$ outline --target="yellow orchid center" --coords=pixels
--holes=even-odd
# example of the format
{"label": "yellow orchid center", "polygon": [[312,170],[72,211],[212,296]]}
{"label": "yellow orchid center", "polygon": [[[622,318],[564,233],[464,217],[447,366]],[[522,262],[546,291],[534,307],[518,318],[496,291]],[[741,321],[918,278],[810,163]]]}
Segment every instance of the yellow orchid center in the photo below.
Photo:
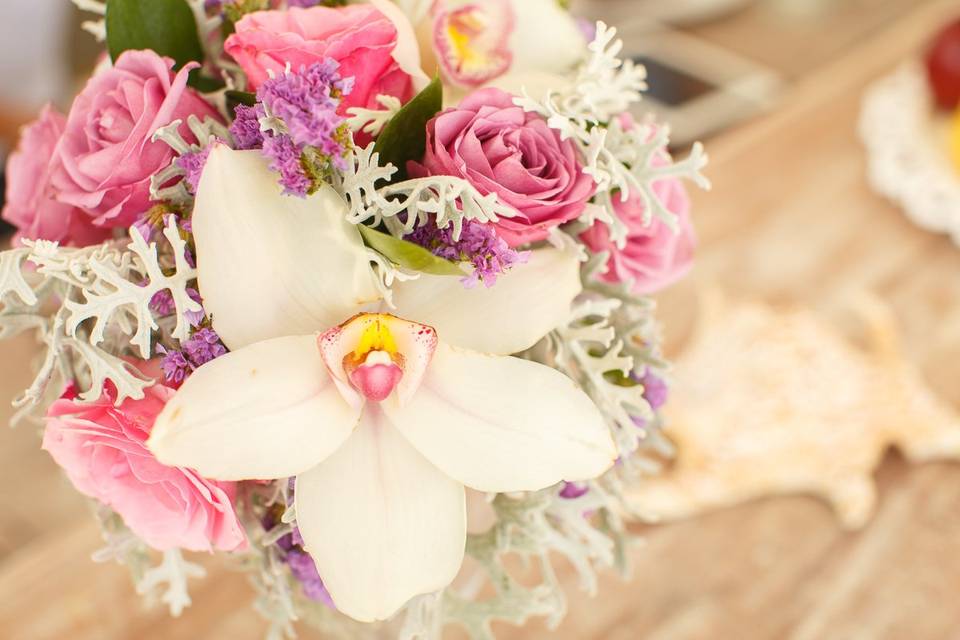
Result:
{"label": "yellow orchid center", "polygon": [[353,350],[347,353],[343,359],[343,368],[352,386],[369,400],[378,402],[388,398],[403,377],[405,359],[398,349],[396,339],[388,326],[394,317],[384,314],[363,314],[354,320],[364,327]]}
{"label": "yellow orchid center", "polygon": [[382,314],[364,314],[373,321],[366,326],[353,352],[354,359],[361,360],[372,351],[384,351],[392,356],[399,355],[395,339],[389,328],[388,323],[389,316]]}
{"label": "yellow orchid center", "polygon": [[317,342],[323,360],[346,400],[352,404],[361,398],[375,402],[382,402],[398,390],[398,401],[404,402],[416,391],[437,345],[437,332],[431,327],[383,313],[362,313],[319,335]]}

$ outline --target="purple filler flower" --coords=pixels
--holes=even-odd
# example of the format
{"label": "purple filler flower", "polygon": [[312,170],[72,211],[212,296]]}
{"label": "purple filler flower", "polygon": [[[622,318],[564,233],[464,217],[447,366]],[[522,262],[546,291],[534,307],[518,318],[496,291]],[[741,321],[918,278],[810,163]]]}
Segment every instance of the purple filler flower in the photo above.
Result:
{"label": "purple filler flower", "polygon": [[575,499],[580,497],[589,492],[589,487],[585,484],[582,485],[574,482],[565,482],[563,487],[559,493],[560,497],[567,499]]}
{"label": "purple filler flower", "polygon": [[345,121],[337,113],[341,96],[349,94],[353,87],[353,79],[342,80],[337,70],[340,64],[329,58],[302,68],[297,72],[279,75],[264,82],[258,90],[257,97],[269,114],[283,121],[293,142],[299,146],[312,146],[331,157],[342,155],[344,148],[338,137],[338,129]]}
{"label": "purple filler flower", "polygon": [[165,380],[178,385],[184,381],[188,375],[192,372],[193,368],[182,351],[176,350],[169,350],[162,345],[157,345],[157,352],[162,355],[161,366]]}
{"label": "purple filler flower", "polygon": [[176,160],[176,165],[186,173],[184,179],[190,192],[195,194],[206,162],[212,147],[209,145],[197,151],[188,152],[180,156]]}
{"label": "purple filler flower", "polygon": [[261,148],[264,138],[260,128],[258,112],[256,107],[241,105],[235,109],[235,118],[229,129],[236,149],[243,150]]}
{"label": "purple filler flower", "polygon": [[404,238],[426,248],[439,257],[456,262],[464,261],[469,262],[475,267],[474,272],[463,279],[464,287],[471,288],[481,281],[488,288],[494,285],[498,275],[503,274],[516,264],[527,262],[530,251],[519,252],[513,249],[498,235],[492,226],[468,220],[463,225],[460,240],[453,240],[453,228],[438,229],[432,222],[420,227]]}
{"label": "purple filler flower", "polygon": [[643,394],[644,398],[654,411],[658,410],[666,403],[669,393],[669,389],[665,381],[661,378],[655,375],[647,368],[643,377],[639,380],[644,389]]}
{"label": "purple filler flower", "polygon": [[280,174],[280,183],[284,189],[284,194],[305,197],[312,185],[312,181],[305,174],[301,160],[301,151],[289,136],[269,136],[264,139],[263,146],[263,155],[270,159],[270,168]]}
{"label": "purple filler flower", "polygon": [[[163,289],[154,294],[149,304],[150,309],[158,316],[167,316],[171,315],[175,312],[176,308],[171,291],[168,289]],[[205,313],[202,309],[198,311],[185,311],[184,316],[192,327],[197,327],[205,317]],[[187,288],[186,291],[190,298],[199,303],[201,299],[197,290],[193,288]]]}
{"label": "purple filler flower", "polygon": [[[282,536],[276,540],[275,544],[281,551],[281,558],[290,568],[291,574],[301,585],[305,596],[312,600],[323,603],[334,609],[334,604],[331,597],[325,587],[314,562],[312,558],[303,548],[303,539],[298,528],[294,527],[291,533]],[[262,520],[264,530],[270,532],[278,523],[282,509],[272,511],[268,511]]]}
{"label": "purple filler flower", "polygon": [[182,345],[184,351],[192,364],[196,367],[201,366],[214,359],[223,355],[227,352],[218,335],[213,329],[204,327],[198,330],[186,341]]}
{"label": "purple filler flower", "polygon": [[304,595],[311,600],[322,602],[332,608],[334,604],[330,595],[326,589],[318,572],[314,561],[308,553],[300,548],[296,547],[286,552],[285,560],[289,567],[294,578],[301,583]]}
{"label": "purple filler flower", "polygon": [[[264,156],[270,159],[270,167],[281,174],[280,182],[286,195],[306,196],[314,186],[314,175],[326,168],[326,163],[340,169],[345,168],[345,153],[350,139],[344,120],[337,112],[342,96],[349,94],[353,87],[353,78],[342,79],[337,71],[339,64],[332,58],[303,67],[297,71],[278,75],[261,84],[257,92],[257,104],[252,107],[238,106],[230,129],[236,149],[261,148]],[[261,130],[261,121],[268,116],[282,123],[283,127]],[[305,155],[308,148],[314,151]]]}

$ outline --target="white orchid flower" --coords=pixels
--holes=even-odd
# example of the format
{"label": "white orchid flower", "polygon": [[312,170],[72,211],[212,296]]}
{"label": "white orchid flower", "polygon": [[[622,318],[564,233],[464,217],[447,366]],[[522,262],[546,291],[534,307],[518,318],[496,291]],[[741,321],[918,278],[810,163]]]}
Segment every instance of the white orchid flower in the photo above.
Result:
{"label": "white orchid flower", "polygon": [[533,252],[530,261],[499,278],[495,287],[465,290],[457,277],[426,276],[396,286],[394,315],[381,312],[374,277],[358,231],[345,221],[346,203],[328,186],[306,199],[285,197],[257,151],[235,151],[219,145],[211,151],[199,187],[193,219],[200,286],[215,328],[232,352],[198,368],[166,406],[155,424],[148,446],[163,463],[193,468],[206,477],[224,480],[295,478],[295,510],[305,545],[338,609],[361,622],[389,618],[413,596],[448,586],[461,566],[465,541],[465,486],[485,492],[536,491],[558,482],[596,477],[610,467],[617,453],[599,409],[568,378],[546,366],[506,355],[529,347],[566,317],[579,288],[577,257],[556,249]]}

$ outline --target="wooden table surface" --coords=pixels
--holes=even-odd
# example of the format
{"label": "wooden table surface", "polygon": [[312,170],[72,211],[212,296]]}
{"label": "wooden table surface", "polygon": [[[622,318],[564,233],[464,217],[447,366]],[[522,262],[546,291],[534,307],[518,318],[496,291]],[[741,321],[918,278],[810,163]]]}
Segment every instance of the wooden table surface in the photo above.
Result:
{"label": "wooden table surface", "polygon": [[[897,3],[905,15],[872,30],[830,63],[801,76],[775,112],[710,141],[712,193],[695,195],[695,214],[701,245],[694,276],[660,301],[670,343],[678,346],[692,323],[699,290],[716,284],[734,295],[804,303],[837,318],[850,291],[869,289],[890,303],[902,325],[905,343],[933,389],[960,409],[960,250],[946,239],[917,230],[865,185],[863,153],[854,133],[860,97],[865,85],[917,50],[936,26],[958,9],[956,1]],[[635,577],[629,584],[612,575],[602,577],[600,597],[587,600],[570,587],[570,615],[553,637],[575,640],[880,639],[935,640],[960,636],[960,466],[944,463],[910,467],[892,453],[878,474],[881,498],[877,514],[863,531],[842,532],[827,505],[804,496],[769,498],[669,525],[638,527],[643,541],[632,551]],[[251,640],[263,637],[263,624],[247,606],[253,595],[244,579],[212,564],[209,578],[193,583],[194,607],[173,621],[162,610],[143,610],[122,567],[92,564],[88,557],[100,544],[85,502],[62,479],[28,427],[1,434],[0,452],[0,637],[15,640]],[[0,398],[10,398],[29,381],[23,365],[36,351],[28,338],[0,345]],[[504,640],[548,637],[546,627],[536,622],[526,628],[500,627]],[[0,424],[10,416],[5,401],[0,407]]]}

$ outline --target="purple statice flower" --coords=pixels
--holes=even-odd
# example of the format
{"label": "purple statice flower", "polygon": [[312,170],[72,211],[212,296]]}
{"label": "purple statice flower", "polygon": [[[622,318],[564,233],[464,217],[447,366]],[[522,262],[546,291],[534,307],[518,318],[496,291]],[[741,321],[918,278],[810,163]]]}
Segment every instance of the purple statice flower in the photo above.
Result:
{"label": "purple statice flower", "polygon": [[139,216],[135,222],[131,226],[139,231],[144,240],[149,243],[153,238],[155,228],[148,211]]}
{"label": "purple statice flower", "polygon": [[526,262],[529,257],[529,251],[519,252],[511,248],[503,239],[498,236],[492,226],[465,219],[459,240],[454,240],[452,226],[440,230],[432,222],[418,228],[404,239],[426,248],[439,257],[456,262],[467,261],[475,267],[473,273],[463,279],[464,287],[471,288],[481,281],[488,288],[494,285],[498,276],[509,270],[513,265]]}
{"label": "purple statice flower", "polygon": [[[353,78],[342,79],[338,72],[339,64],[332,58],[306,66],[301,66],[298,71],[281,74],[266,80],[257,90],[257,104],[251,107],[238,105],[230,130],[237,149],[262,149],[263,155],[270,159],[270,167],[281,174],[280,182],[285,194],[303,197],[312,191],[316,179],[321,179],[329,165],[342,170],[345,166],[345,153],[350,140],[345,121],[337,112],[342,97],[353,90]],[[281,123],[281,127],[261,127],[261,120],[268,117]]]}
{"label": "purple statice flower", "polygon": [[180,156],[176,160],[176,165],[185,172],[184,180],[191,194],[196,194],[198,185],[206,162],[212,147],[209,145],[199,150],[188,152]]}
{"label": "purple statice flower", "polygon": [[328,156],[341,155],[344,150],[342,142],[337,138],[337,130],[345,121],[337,113],[341,96],[351,93],[354,79],[343,80],[337,70],[339,65],[335,60],[328,58],[321,62],[316,62],[307,67],[302,65],[299,72],[280,74],[264,82],[257,91],[257,98],[271,115],[283,121],[293,142],[299,146],[313,146]]}
{"label": "purple statice flower", "polygon": [[321,4],[323,0],[287,0],[287,4],[289,8],[309,8]]}
{"label": "purple statice flower", "polygon": [[162,289],[153,295],[149,303],[149,309],[159,316],[165,316],[172,315],[175,311],[175,305],[171,291],[168,289]]}
{"label": "purple statice flower", "polygon": [[306,174],[301,161],[302,151],[292,140],[289,136],[269,136],[264,140],[263,149],[263,155],[270,159],[270,168],[280,174],[280,183],[284,190],[284,194],[305,197],[313,183]]}
{"label": "purple statice flower", "polygon": [[[162,289],[154,294],[149,303],[149,308],[158,316],[168,316],[173,314],[176,310],[176,306],[174,302],[172,294],[169,289]],[[192,327],[198,327],[205,317],[205,312],[201,309],[197,311],[185,311],[184,316]],[[197,290],[193,288],[187,288],[186,291],[190,298],[199,303],[201,299]]]}
{"label": "purple statice flower", "polygon": [[353,78],[342,79],[338,72],[339,63],[332,59],[328,58],[323,61],[300,67],[299,71],[278,75],[264,82],[257,91],[257,98],[261,104],[259,108],[282,121],[286,127],[288,136],[301,152],[307,147],[314,148],[336,165],[342,165],[347,137],[343,129],[344,120],[337,112],[341,97],[352,92],[354,82]]}
{"label": "purple statice flower", "polygon": [[572,482],[564,482],[564,485],[559,494],[563,499],[575,499],[580,497],[589,492],[589,486],[585,484],[580,484]]}
{"label": "purple statice flower", "polygon": [[178,385],[183,382],[190,373],[192,373],[193,368],[184,353],[179,350],[169,350],[162,345],[157,345],[157,352],[162,355],[161,366],[165,380]]}
{"label": "purple statice flower", "polygon": [[[184,316],[192,327],[198,327],[204,319],[206,314],[202,307],[196,311],[185,311]],[[193,288],[187,288],[186,292],[190,298],[197,302],[202,304],[202,300],[198,291]]]}
{"label": "purple statice flower", "polygon": [[288,565],[294,578],[300,583],[305,596],[313,601],[322,602],[333,609],[334,603],[321,578],[312,557],[298,546],[286,552],[284,560]]}
{"label": "purple statice flower", "polygon": [[229,129],[236,149],[243,150],[260,148],[263,144],[264,136],[260,129],[258,107],[261,111],[263,107],[240,105],[235,109],[235,118]]}
{"label": "purple statice flower", "polygon": [[[323,583],[312,557],[305,551],[303,539],[298,528],[294,526],[292,532],[278,538],[275,543],[281,552],[281,558],[289,567],[292,575],[301,585],[304,595],[308,598],[334,608],[334,603]],[[278,525],[283,508],[276,508],[268,511],[262,519],[264,530],[268,532]]]}
{"label": "purple statice flower", "polygon": [[669,392],[668,386],[663,379],[655,375],[647,368],[643,376],[639,381],[644,387],[643,397],[654,411],[658,410],[666,403]]}
{"label": "purple statice flower", "polygon": [[205,327],[195,331],[189,339],[182,343],[182,347],[190,362],[195,367],[199,367],[214,359],[223,355],[227,352],[218,335],[212,328]]}

